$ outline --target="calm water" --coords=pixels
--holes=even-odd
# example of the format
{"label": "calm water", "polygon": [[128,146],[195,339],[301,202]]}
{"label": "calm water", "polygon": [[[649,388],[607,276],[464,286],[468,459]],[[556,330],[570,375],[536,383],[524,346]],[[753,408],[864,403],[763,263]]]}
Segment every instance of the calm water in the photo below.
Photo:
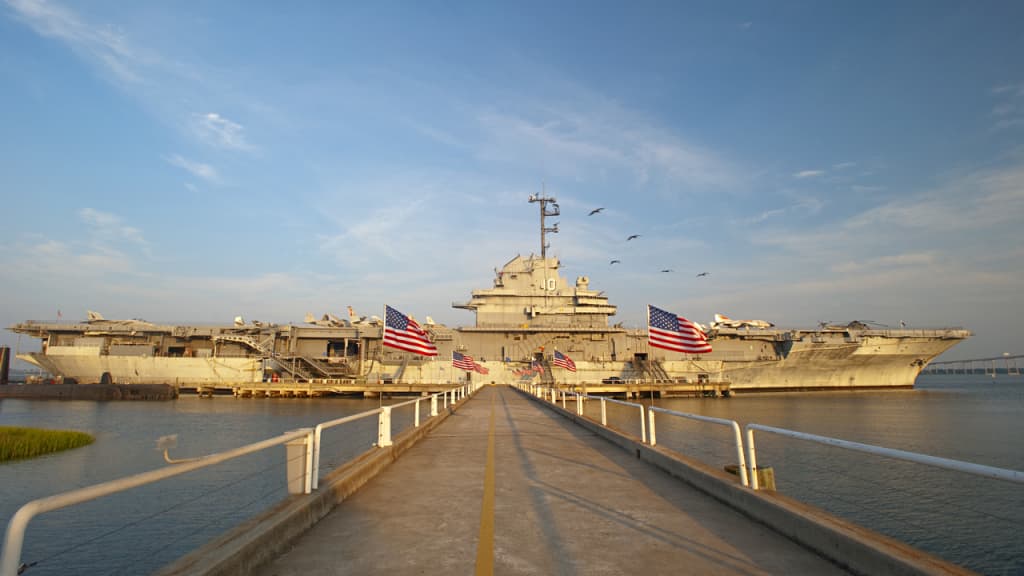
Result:
{"label": "calm water", "polygon": [[[1024,574],[1024,489],[1020,486],[900,463],[760,434],[757,438],[759,463],[774,467],[779,490],[987,574]],[[186,396],[174,402],[110,403],[0,400],[0,424],[84,430],[97,437],[90,447],[28,461],[0,465],[0,519],[4,524],[19,506],[32,499],[164,466],[154,442],[162,435],[178,434],[178,445],[171,456],[186,457],[224,450],[379,406],[376,400],[235,399],[222,396],[209,401]],[[675,399],[656,402],[666,408],[773,426],[1024,471],[1024,378],[933,376],[920,379],[916,391],[752,395],[728,399]],[[282,448],[278,448],[223,466],[35,518],[29,527],[23,560],[38,563],[25,574],[134,574],[152,571],[286,495]],[[728,433],[701,425],[661,418],[658,422],[658,442],[717,466],[735,461]],[[376,438],[376,419],[327,432],[323,468],[330,469],[368,448]],[[412,413],[397,414],[397,427],[408,426]],[[632,413],[610,414],[628,427]]]}

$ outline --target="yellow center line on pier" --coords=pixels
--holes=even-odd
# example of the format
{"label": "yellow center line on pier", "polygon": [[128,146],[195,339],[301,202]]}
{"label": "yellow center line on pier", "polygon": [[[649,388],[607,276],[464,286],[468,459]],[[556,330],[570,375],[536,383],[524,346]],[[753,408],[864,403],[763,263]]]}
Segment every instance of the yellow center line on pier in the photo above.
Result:
{"label": "yellow center line on pier", "polygon": [[485,471],[484,490],[481,511],[481,518],[475,570],[475,576],[492,576],[494,571],[494,521],[495,485],[495,395],[492,395]]}

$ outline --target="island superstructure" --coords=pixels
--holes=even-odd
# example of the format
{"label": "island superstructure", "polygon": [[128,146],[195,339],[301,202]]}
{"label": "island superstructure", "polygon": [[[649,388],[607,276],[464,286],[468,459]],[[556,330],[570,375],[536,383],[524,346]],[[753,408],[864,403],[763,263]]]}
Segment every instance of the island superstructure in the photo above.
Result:
{"label": "island superstructure", "polygon": [[[22,322],[8,329],[41,340],[40,352],[22,353],[17,356],[56,376],[84,384],[101,382],[170,384],[182,387],[226,387],[272,380],[302,382],[328,389],[341,384],[448,383],[471,377],[450,364],[453,350],[469,355],[489,373],[472,377],[501,384],[532,379],[577,388],[630,382],[654,393],[678,383],[727,382],[732,392],[884,388],[910,388],[925,364],[971,334],[960,327],[924,330],[876,328],[860,323],[802,329],[781,329],[766,323],[717,323],[708,333],[713,352],[691,355],[650,347],[646,328],[626,328],[610,322],[617,310],[602,291],[591,289],[589,277],[577,276],[572,283],[561,276],[559,258],[547,256],[546,232],[557,232],[557,226],[547,228],[545,218],[559,213],[555,199],[532,195],[529,201],[541,204],[541,255],[516,256],[495,271],[492,287],[472,291],[468,301],[452,303],[452,307],[475,312],[475,324],[455,329],[428,321],[420,322],[438,348],[438,357],[430,359],[382,346],[382,325],[379,319],[325,315],[319,320],[307,315],[306,323],[282,325],[245,322],[240,318],[227,325],[160,325],[138,320],[107,320],[92,312],[87,322]],[[550,363],[555,350],[574,359],[576,372],[571,373]]]}

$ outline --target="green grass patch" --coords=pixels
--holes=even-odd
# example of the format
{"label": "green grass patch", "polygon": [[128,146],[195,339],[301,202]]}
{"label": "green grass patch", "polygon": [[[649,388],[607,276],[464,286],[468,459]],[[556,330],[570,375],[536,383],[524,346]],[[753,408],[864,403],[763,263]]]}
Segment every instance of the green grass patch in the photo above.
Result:
{"label": "green grass patch", "polygon": [[87,445],[94,441],[94,437],[86,433],[74,431],[36,429],[23,427],[10,427],[0,426],[0,462],[5,462],[10,460],[31,458]]}

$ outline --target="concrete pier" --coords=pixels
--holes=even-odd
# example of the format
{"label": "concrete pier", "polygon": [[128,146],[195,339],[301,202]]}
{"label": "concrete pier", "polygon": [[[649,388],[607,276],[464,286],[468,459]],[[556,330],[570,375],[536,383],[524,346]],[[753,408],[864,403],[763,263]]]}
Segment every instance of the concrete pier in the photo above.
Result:
{"label": "concrete pier", "polygon": [[972,572],[773,492],[756,492],[739,484],[737,477],[611,430],[546,402],[505,386],[490,386],[423,426],[397,438],[393,446],[374,450],[324,478],[313,494],[296,496],[158,572],[161,576],[249,574],[276,576],[380,573],[398,575],[429,574],[843,574],[960,575]]}
{"label": "concrete pier", "polygon": [[386,573],[391,574],[483,574],[847,574],[842,568],[595,435],[505,387],[488,387],[446,420],[444,424],[329,514],[282,555],[254,573],[267,576]]}

